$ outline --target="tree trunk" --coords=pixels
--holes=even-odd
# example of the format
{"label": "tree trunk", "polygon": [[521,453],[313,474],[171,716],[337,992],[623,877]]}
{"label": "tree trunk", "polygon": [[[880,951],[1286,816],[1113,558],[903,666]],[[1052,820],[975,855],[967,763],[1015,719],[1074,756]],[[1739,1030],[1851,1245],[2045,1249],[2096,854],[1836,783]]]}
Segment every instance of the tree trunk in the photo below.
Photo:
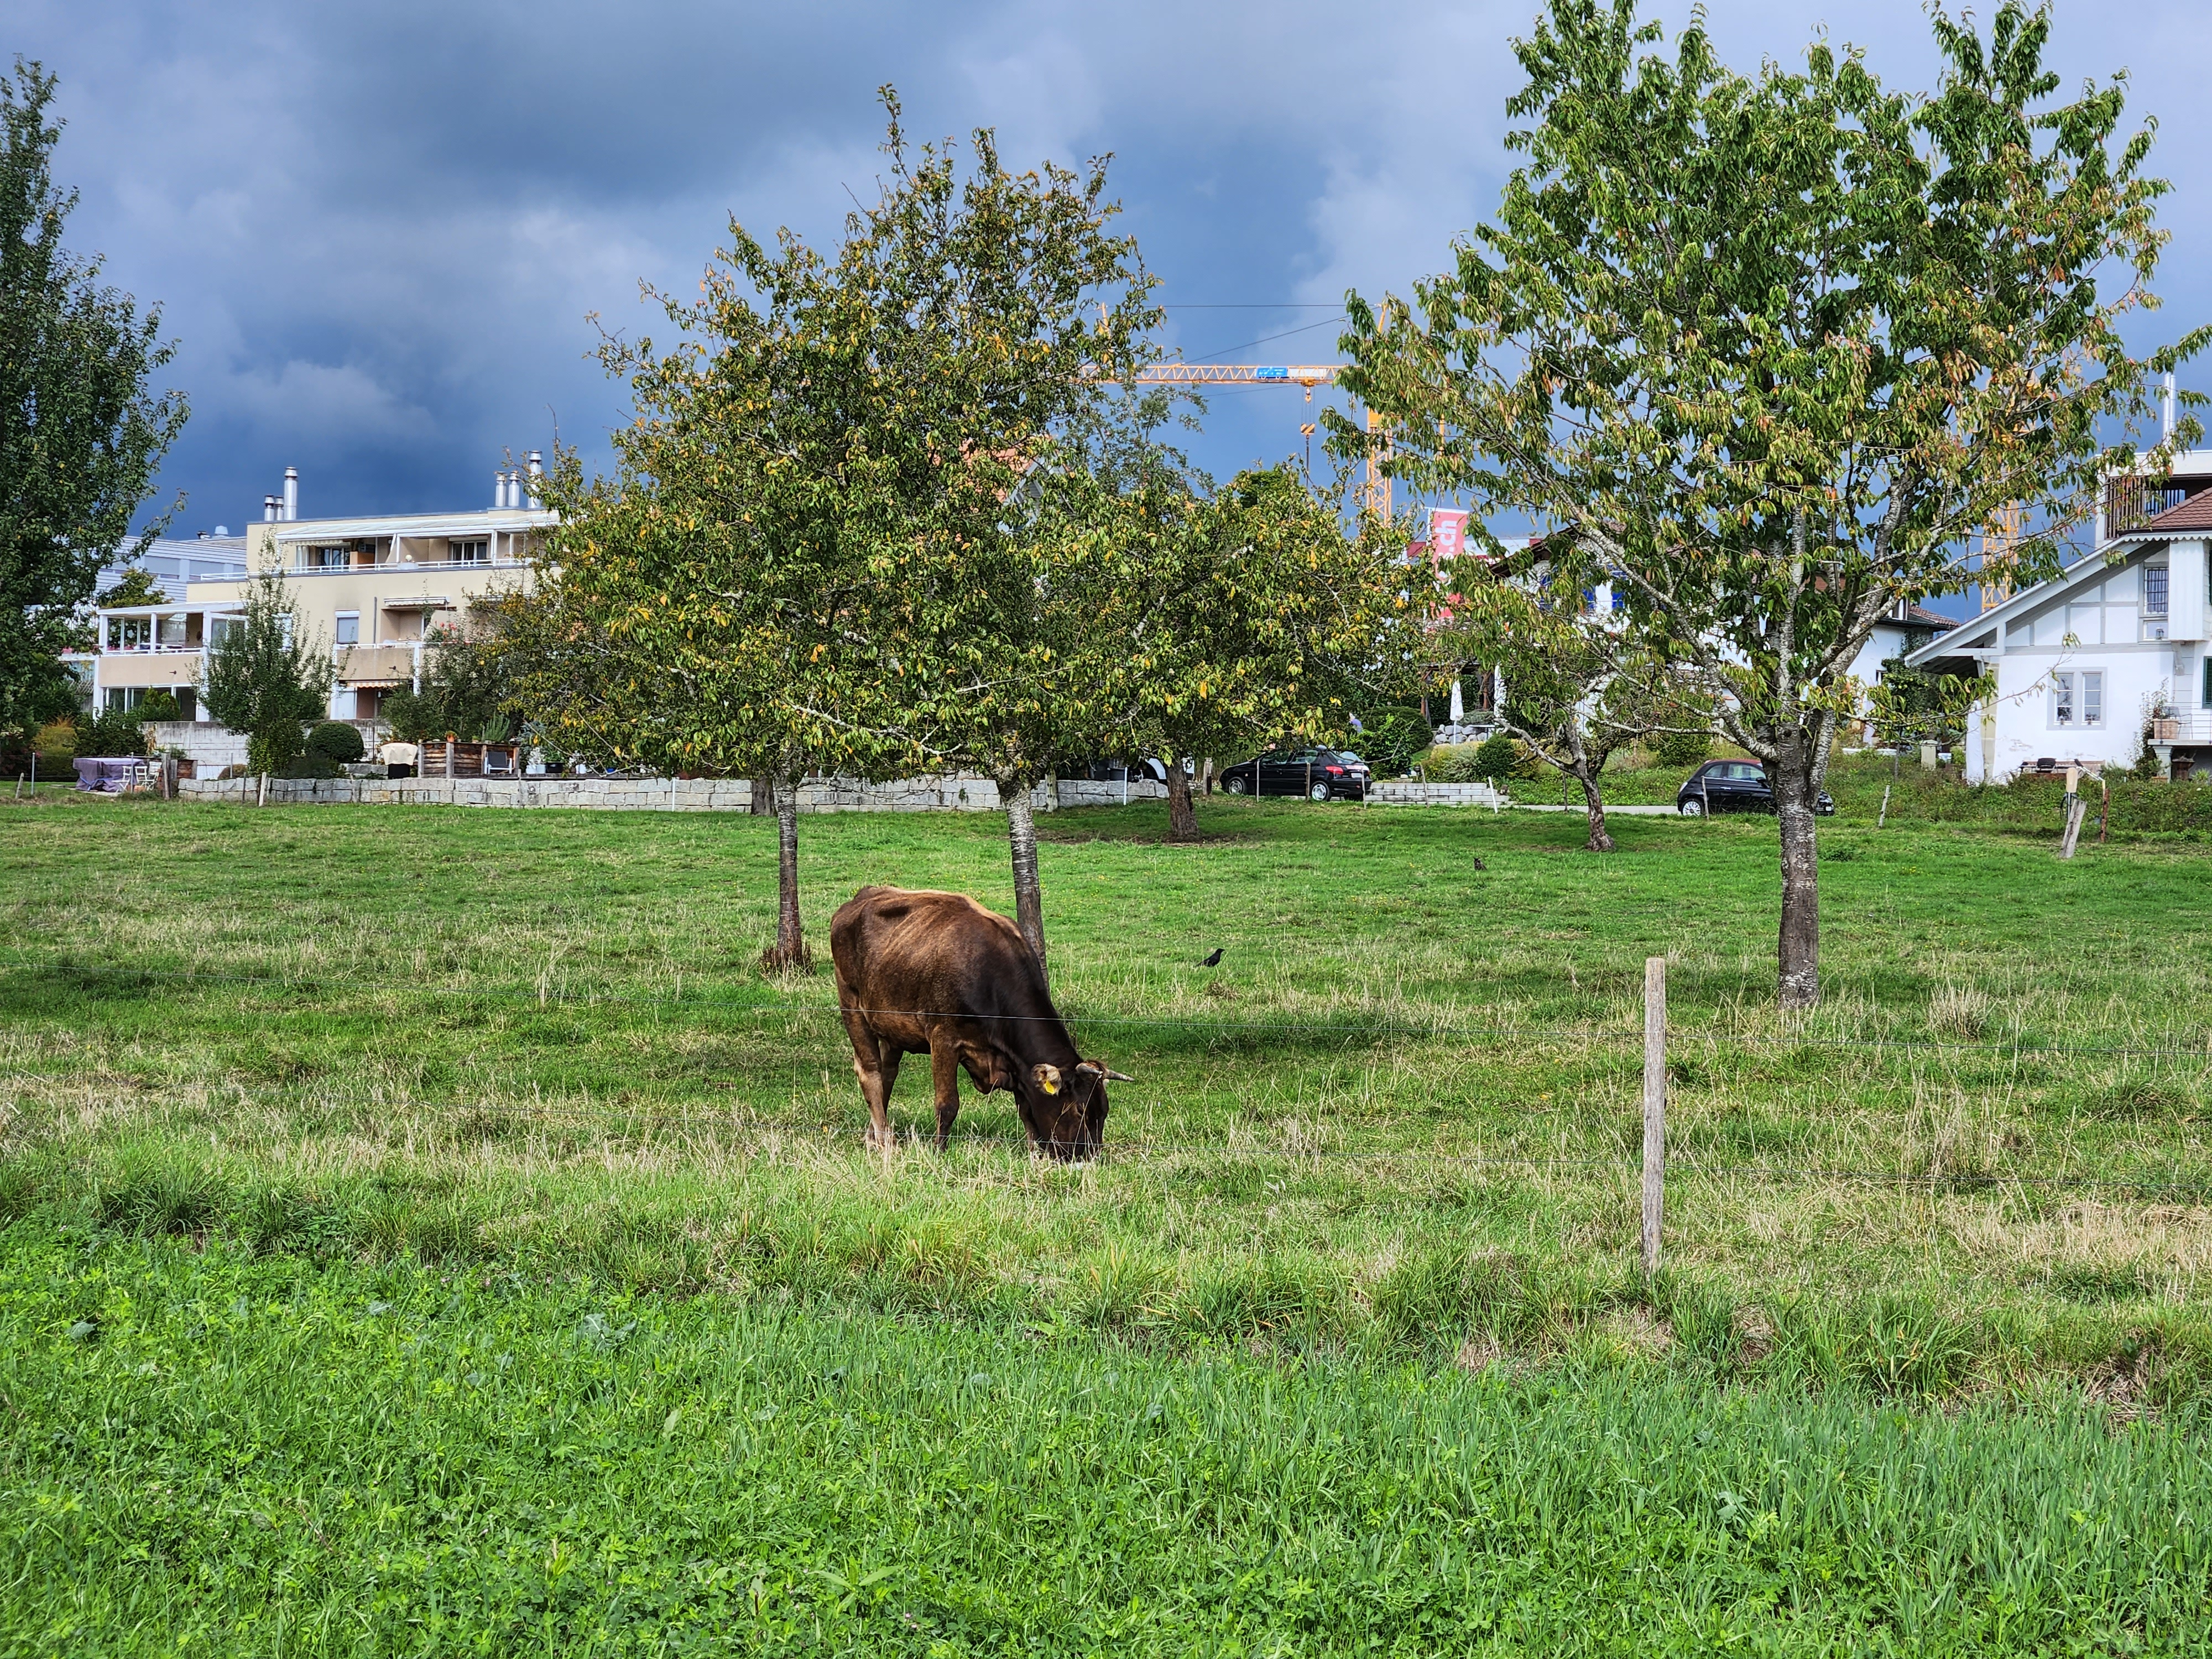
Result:
{"label": "tree trunk", "polygon": [[797,808],[798,780],[795,776],[776,781],[773,787],[779,831],[779,915],[776,943],[762,957],[763,967],[770,971],[804,971],[811,968],[811,958],[805,939],[799,907]]}
{"label": "tree trunk", "polygon": [[1595,852],[1613,852],[1615,845],[1606,827],[1605,808],[1597,776],[1586,759],[1577,763],[1571,775],[1583,791],[1589,829],[1586,849]]}
{"label": "tree trunk", "polygon": [[774,795],[774,780],[767,777],[755,777],[750,780],[749,814],[757,816],[774,816],[776,810]]}
{"label": "tree trunk", "polygon": [[1779,823],[1782,894],[1778,946],[1778,1000],[1783,1007],[1801,1008],[1814,1006],[1819,997],[1819,917],[1817,884],[1816,819],[1814,809],[1821,771],[1817,744],[1800,727],[1778,732],[1772,781]]}
{"label": "tree trunk", "polygon": [[1015,891],[1018,926],[1048,983],[1046,943],[1042,924],[1036,837],[1026,780],[999,779],[998,788],[1008,815],[1011,858]]}
{"label": "tree trunk", "polygon": [[1167,757],[1167,781],[1170,841],[1180,842],[1195,842],[1200,836],[1189,775],[1184,772],[1180,757]]}

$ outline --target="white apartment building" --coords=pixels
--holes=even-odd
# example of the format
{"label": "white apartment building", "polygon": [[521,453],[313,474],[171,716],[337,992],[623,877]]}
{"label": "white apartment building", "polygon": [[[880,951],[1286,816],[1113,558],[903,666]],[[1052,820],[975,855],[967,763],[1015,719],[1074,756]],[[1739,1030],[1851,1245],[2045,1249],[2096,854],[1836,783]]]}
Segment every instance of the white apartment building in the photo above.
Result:
{"label": "white apartment building", "polygon": [[2212,450],[2182,453],[2165,479],[2123,478],[2108,485],[2097,514],[2094,551],[2055,578],[2023,590],[1911,654],[1911,667],[1966,675],[1987,668],[1996,674],[1996,691],[1970,723],[1966,749],[1968,780],[1999,781],[2044,763],[2130,765],[2148,744],[2165,775],[2212,764],[2212,580],[2208,578],[2207,538],[2212,536]]}
{"label": "white apartment building", "polygon": [[496,475],[494,506],[484,510],[322,520],[300,518],[297,470],[287,469],[284,494],[264,498],[264,520],[236,539],[237,555],[220,569],[191,568],[179,596],[163,573],[155,572],[173,596],[161,604],[99,609],[96,649],[70,659],[97,706],[133,706],[153,687],[168,687],[197,720],[208,718],[198,696],[208,650],[240,617],[248,580],[272,570],[287,584],[307,638],[326,642],[333,660],[331,718],[374,720],[385,694],[419,685],[425,639],[441,624],[458,625],[470,606],[525,582],[536,540],[557,520],[535,500],[541,458],[532,453],[526,469],[502,470]]}

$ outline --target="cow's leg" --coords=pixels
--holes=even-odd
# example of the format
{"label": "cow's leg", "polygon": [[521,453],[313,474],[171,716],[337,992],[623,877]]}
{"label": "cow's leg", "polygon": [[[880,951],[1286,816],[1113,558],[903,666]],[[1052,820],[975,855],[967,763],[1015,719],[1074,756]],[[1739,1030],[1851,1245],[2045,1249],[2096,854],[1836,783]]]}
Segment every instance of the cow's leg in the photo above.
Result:
{"label": "cow's leg", "polygon": [[884,1048],[861,1015],[849,1009],[842,1011],[854,1054],[854,1067],[872,1119],[866,1139],[870,1146],[889,1146],[894,1143],[888,1112],[888,1101],[897,1068],[898,1053],[892,1051],[887,1068],[884,1058]]}
{"label": "cow's leg", "polygon": [[941,1036],[933,1042],[931,1057],[938,1127],[936,1143],[939,1152],[945,1152],[959,1108],[957,1078],[960,1067],[960,1055],[957,1044],[947,1036]]}

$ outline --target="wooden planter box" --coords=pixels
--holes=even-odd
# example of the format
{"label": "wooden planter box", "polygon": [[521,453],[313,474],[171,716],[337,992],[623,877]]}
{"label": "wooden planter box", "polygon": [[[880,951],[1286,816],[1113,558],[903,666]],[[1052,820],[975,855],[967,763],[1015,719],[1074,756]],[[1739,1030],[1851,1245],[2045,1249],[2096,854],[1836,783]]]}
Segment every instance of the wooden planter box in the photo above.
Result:
{"label": "wooden planter box", "polygon": [[422,744],[422,759],[417,775],[424,779],[520,777],[525,757],[521,743],[488,744],[433,739]]}

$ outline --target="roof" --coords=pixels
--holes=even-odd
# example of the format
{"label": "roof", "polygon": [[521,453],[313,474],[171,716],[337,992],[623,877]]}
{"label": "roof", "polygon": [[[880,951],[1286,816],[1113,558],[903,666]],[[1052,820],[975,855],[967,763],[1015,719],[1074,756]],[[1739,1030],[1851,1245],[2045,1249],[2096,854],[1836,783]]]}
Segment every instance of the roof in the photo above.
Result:
{"label": "roof", "polygon": [[1960,619],[1939,613],[1916,604],[1901,604],[1880,618],[1880,622],[1910,627],[1929,627],[1941,631],[1960,626]]}
{"label": "roof", "polygon": [[2154,516],[2126,534],[2132,537],[2183,532],[2202,533],[2212,530],[2212,490],[2202,490],[2172,507]]}
{"label": "roof", "polygon": [[2002,604],[1963,622],[1949,621],[1948,631],[1905,654],[1906,665],[1917,669],[1948,656],[1968,654],[1978,649],[1996,649],[1994,645],[1977,641],[2002,640],[2001,629],[2025,611],[2045,603],[2085,580],[2107,574],[2130,549],[2126,544],[2133,537],[2113,541],[2048,580],[2022,589]]}

